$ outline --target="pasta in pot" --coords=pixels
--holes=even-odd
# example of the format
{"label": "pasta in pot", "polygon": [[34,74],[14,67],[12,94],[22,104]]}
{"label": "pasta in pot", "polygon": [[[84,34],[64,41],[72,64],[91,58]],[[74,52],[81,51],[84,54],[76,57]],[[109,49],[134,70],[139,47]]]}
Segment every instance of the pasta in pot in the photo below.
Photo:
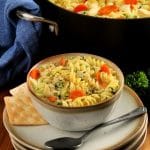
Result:
{"label": "pasta in pot", "polygon": [[105,102],[115,94],[119,88],[119,82],[116,71],[114,70],[107,64],[102,60],[98,58],[91,56],[67,56],[61,58],[56,62],[52,62],[48,61],[44,63],[42,63],[38,66],[30,71],[29,76],[29,84],[32,90],[35,94],[37,96],[43,100],[57,105],[61,105],[65,107],[81,107],[94,105]]}
{"label": "pasta in pot", "polygon": [[74,12],[77,13],[91,16],[109,18],[137,18],[150,17],[150,1],[148,0],[48,0],[51,2],[61,7]]}

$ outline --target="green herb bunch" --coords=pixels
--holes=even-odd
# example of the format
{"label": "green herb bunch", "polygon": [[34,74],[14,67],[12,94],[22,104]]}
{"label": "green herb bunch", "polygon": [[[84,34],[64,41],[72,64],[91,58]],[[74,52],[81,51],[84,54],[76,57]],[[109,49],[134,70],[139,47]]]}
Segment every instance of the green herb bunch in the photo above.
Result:
{"label": "green herb bunch", "polygon": [[125,76],[125,84],[129,86],[131,88],[141,97],[143,101],[148,102],[148,99],[150,99],[150,69],[146,70],[148,71],[144,71],[142,70],[133,72],[126,75]]}

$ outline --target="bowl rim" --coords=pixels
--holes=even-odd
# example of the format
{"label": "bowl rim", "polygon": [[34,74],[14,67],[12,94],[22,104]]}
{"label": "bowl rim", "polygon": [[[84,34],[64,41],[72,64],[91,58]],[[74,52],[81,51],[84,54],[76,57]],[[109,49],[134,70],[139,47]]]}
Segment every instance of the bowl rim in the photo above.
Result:
{"label": "bowl rim", "polygon": [[[59,109],[64,111],[71,110],[75,110],[73,111],[79,110],[77,111],[81,110],[83,111],[90,110],[94,110],[96,108],[103,108],[109,105],[110,104],[114,103],[120,97],[122,89],[123,89],[124,85],[124,76],[122,71],[121,70],[115,63],[108,59],[101,56],[96,55],[88,53],[82,53],[76,52],[78,53],[66,53],[55,55],[48,57],[45,58],[38,62],[30,68],[30,69],[27,74],[26,79],[27,83],[27,87],[29,92],[34,98],[37,102],[48,108],[54,109],[55,110]],[[115,94],[108,100],[104,101],[104,102],[93,105],[80,107],[67,107],[59,105],[53,104],[54,103],[44,101],[37,96],[36,95],[32,90],[29,85],[29,75],[32,69],[33,69],[39,66],[39,65],[44,63],[48,60],[56,60],[61,58],[59,57],[65,56],[63,57],[70,56],[91,56],[102,60],[116,71],[117,73],[118,78],[121,79],[119,83],[119,88]]]}

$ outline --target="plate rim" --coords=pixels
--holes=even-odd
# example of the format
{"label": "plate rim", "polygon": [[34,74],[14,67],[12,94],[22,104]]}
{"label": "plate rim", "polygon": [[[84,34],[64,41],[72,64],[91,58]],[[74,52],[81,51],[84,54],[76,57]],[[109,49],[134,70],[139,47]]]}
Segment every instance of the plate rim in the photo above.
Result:
{"label": "plate rim", "polygon": [[[147,115],[147,113],[145,113],[145,114],[139,117],[139,121],[140,120],[138,125],[136,126],[139,126],[135,129],[123,140],[127,141],[125,142],[120,141],[119,143],[111,147],[111,149],[117,149],[115,148],[119,149],[122,145],[125,145],[125,143],[126,143],[127,143],[135,138],[142,129],[144,125],[145,120]],[[128,86],[126,85],[124,85],[124,89],[128,91],[130,95],[131,95],[135,98],[134,99],[136,102],[138,106],[144,106],[143,102],[142,101],[135,91]],[[124,144],[121,144],[123,143],[124,143]]]}
{"label": "plate rim", "polygon": [[148,119],[148,115],[147,115],[144,125],[144,126],[142,130],[137,136],[138,137],[134,137],[136,138],[132,140],[134,141],[131,141],[128,143],[127,144],[124,148],[128,150],[132,150],[133,148],[133,147],[137,146],[140,142],[141,140],[142,142],[142,139],[146,133],[147,131]]}

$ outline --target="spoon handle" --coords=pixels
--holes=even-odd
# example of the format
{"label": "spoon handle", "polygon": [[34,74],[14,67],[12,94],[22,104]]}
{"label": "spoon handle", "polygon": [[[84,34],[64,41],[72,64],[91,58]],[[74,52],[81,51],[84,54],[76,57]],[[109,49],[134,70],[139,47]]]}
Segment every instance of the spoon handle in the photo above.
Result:
{"label": "spoon handle", "polygon": [[79,138],[82,139],[86,137],[94,130],[100,127],[103,127],[117,123],[122,121],[132,119],[142,115],[146,113],[147,112],[147,108],[142,106],[140,107],[139,107],[135,109],[128,113],[118,117],[112,120],[99,124],[93,128],[89,130],[83,135]]}

